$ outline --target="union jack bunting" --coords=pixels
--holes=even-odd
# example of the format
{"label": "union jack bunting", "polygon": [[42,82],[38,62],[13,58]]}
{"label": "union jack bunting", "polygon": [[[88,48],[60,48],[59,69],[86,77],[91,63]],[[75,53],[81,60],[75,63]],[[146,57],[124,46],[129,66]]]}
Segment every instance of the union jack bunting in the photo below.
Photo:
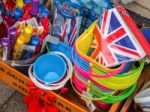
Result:
{"label": "union jack bunting", "polygon": [[54,16],[53,33],[53,35],[59,38],[60,40],[61,41],[66,43],[70,46],[73,46],[74,43],[79,34],[82,18],[81,7],[78,5],[71,2],[64,2],[64,0],[55,0]]}
{"label": "union jack bunting", "polygon": [[77,37],[79,32],[77,24],[76,20],[77,21],[76,19],[71,19],[73,20],[69,19],[67,19],[61,24],[63,25],[59,27],[61,27],[61,33],[60,31],[59,36],[60,40],[70,45],[71,46],[73,46],[74,42]]}
{"label": "union jack bunting", "polygon": [[116,8],[114,8],[104,12],[103,15],[99,21],[97,26],[95,27],[94,32],[94,39],[91,45],[92,52],[91,57],[92,58],[96,60],[102,64],[109,67],[118,65],[123,63],[126,62],[138,60],[145,56],[145,53],[133,34],[129,28],[125,23],[118,12]]}
{"label": "union jack bunting", "polygon": [[[55,19],[54,26],[58,28],[55,28],[54,33],[57,33],[58,38],[62,41],[66,43],[71,46],[75,43],[74,42],[78,36],[81,23],[81,17],[72,18],[72,19],[61,16],[63,15],[58,14],[56,16],[55,14]],[[59,25],[58,27],[58,23],[59,21]]]}

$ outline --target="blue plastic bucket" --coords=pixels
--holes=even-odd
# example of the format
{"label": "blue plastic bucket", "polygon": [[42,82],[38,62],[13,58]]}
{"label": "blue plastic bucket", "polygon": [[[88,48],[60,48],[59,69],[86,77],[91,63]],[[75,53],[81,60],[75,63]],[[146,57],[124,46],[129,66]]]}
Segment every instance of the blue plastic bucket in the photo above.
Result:
{"label": "blue plastic bucket", "polygon": [[47,84],[51,84],[57,82],[63,78],[66,73],[67,68],[64,59],[57,55],[53,54],[47,54],[43,55],[36,60],[33,66],[33,72],[36,78],[40,81]]}

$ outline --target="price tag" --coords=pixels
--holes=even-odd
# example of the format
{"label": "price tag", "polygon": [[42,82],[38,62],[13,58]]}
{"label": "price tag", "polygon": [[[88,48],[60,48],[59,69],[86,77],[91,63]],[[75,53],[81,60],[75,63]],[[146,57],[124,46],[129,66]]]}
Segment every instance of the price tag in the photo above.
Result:
{"label": "price tag", "polygon": [[48,42],[55,43],[53,44],[58,44],[59,43],[59,39],[48,34],[44,40],[43,41],[42,47],[41,50],[41,54],[43,52],[44,48],[47,43]]}
{"label": "price tag", "polygon": [[44,30],[43,26],[39,26],[37,27],[33,27],[33,36],[34,34],[37,35],[41,35],[42,34]]}
{"label": "price tag", "polygon": [[145,61],[148,65],[150,62],[150,57],[146,56],[148,57],[145,57]]}
{"label": "price tag", "polygon": [[37,35],[41,35],[43,32],[44,31],[44,27],[43,26],[39,26],[37,30]]}
{"label": "price tag", "polygon": [[59,42],[59,38],[52,36],[50,36],[48,40],[48,42],[52,43],[57,45]]}
{"label": "price tag", "polygon": [[82,94],[81,99],[83,99],[86,103],[87,106],[90,111],[90,112],[94,112],[96,109],[95,105],[93,104],[92,100],[88,99],[82,96],[85,96],[89,98],[92,98],[92,95],[90,93],[83,91]]}
{"label": "price tag", "polygon": [[87,106],[90,111],[90,112],[94,112],[96,109],[95,104],[94,106],[93,102],[89,102],[91,103],[87,103]]}
{"label": "price tag", "polygon": [[12,26],[15,27],[18,31],[19,32],[24,30],[26,26],[25,21],[19,21],[17,22]]}
{"label": "price tag", "polygon": [[36,48],[35,46],[23,45],[22,45],[19,50],[20,51],[25,50],[29,51],[34,52]]}
{"label": "price tag", "polygon": [[81,99],[85,101],[87,103],[91,102],[91,100],[84,97],[82,96],[85,96],[89,98],[92,98],[92,95],[89,93],[85,91],[83,91],[82,94]]}
{"label": "price tag", "polygon": [[50,37],[49,33],[43,41],[42,47],[41,50],[41,54],[43,52],[44,48],[48,41]]}
{"label": "price tag", "polygon": [[38,27],[38,23],[36,19],[35,18],[31,18],[31,19],[26,20],[26,23],[32,25],[32,27]]}
{"label": "price tag", "polygon": [[4,47],[3,50],[3,55],[2,60],[4,60],[2,61],[7,60],[8,47]]}

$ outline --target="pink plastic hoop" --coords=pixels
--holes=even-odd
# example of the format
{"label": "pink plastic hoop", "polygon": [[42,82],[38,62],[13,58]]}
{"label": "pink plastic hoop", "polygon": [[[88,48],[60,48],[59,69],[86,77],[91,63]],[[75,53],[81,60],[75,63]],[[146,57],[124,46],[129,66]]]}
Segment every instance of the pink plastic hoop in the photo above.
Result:
{"label": "pink plastic hoop", "polygon": [[[105,91],[112,90],[109,88],[105,87],[100,84],[96,82],[91,79],[90,79],[92,83],[98,87],[99,88],[100,88]],[[85,76],[83,75],[81,76],[88,80],[89,79]],[[78,83],[80,83],[77,78],[75,79],[77,79]],[[74,76],[76,77],[76,75]],[[80,75],[81,75],[81,74],[80,73]],[[82,82],[81,81],[81,83],[82,83]]]}
{"label": "pink plastic hoop", "polygon": [[[73,83],[74,84],[75,84],[76,89],[81,93],[84,91],[86,91],[87,87],[82,81],[78,80],[76,76],[74,74],[73,77],[73,81],[72,79]],[[105,110],[109,110],[107,109],[111,106],[109,104],[97,101],[95,101],[95,103],[100,109]]]}

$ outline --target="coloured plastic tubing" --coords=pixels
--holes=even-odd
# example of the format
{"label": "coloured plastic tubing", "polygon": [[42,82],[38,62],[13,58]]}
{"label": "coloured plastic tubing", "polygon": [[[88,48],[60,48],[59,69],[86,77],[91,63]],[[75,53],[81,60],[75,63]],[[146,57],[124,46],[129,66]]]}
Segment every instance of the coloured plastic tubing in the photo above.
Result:
{"label": "coloured plastic tubing", "polygon": [[11,44],[15,44],[14,43],[16,40],[15,36],[17,29],[14,27],[9,27],[8,30],[8,37],[11,42]]}
{"label": "coloured plastic tubing", "polygon": [[[102,91],[98,91],[101,93],[96,93],[96,92],[92,90],[89,90],[90,93],[96,97],[92,98],[94,100],[96,101],[100,100],[99,101],[101,100],[102,102],[111,103],[115,103],[125,99],[126,98],[131,95],[131,94],[135,89],[137,84],[136,82],[133,86],[128,89],[124,91],[120,94],[116,96],[115,95],[114,97],[112,93],[109,93],[109,94]],[[75,90],[80,96],[84,97],[86,97],[80,94],[80,93]],[[91,85],[91,89],[92,89],[93,85]],[[87,99],[91,99],[91,98],[87,98]],[[96,89],[97,91],[96,87],[94,90]],[[99,95],[98,96],[98,97],[95,96]],[[74,86],[73,88],[75,89]]]}
{"label": "coloured plastic tubing", "polygon": [[18,52],[20,53],[18,55],[17,53],[21,46],[25,44],[25,40],[23,36],[21,34],[17,39],[17,40],[14,46],[13,56],[13,60],[17,60],[20,59],[21,55],[22,57],[22,52]]}
{"label": "coloured plastic tubing", "polygon": [[142,62],[138,68],[134,70],[133,70],[130,72],[126,73],[123,75],[119,75],[104,79],[98,78],[92,78],[93,80],[97,82],[106,87],[111,88],[115,90],[123,90],[130,87],[131,86],[136,82],[141,74],[142,71],[144,66],[144,62]]}
{"label": "coloured plastic tubing", "polygon": [[[121,72],[125,67],[126,66],[126,63],[119,67],[121,69],[116,69],[116,70],[114,70],[114,71],[107,74],[95,74],[91,72],[87,72],[81,68],[76,66],[76,69],[78,69],[78,71],[82,71],[82,73],[85,73],[86,72],[86,75],[89,77],[91,76],[93,76],[93,77],[97,77],[97,78],[108,78],[108,77],[112,77],[112,76],[116,75]],[[74,62],[75,65],[77,65],[76,62],[74,61],[74,56],[72,58]],[[105,66],[101,67],[103,69],[103,68],[107,68]],[[74,50],[73,50],[73,53],[74,53]],[[74,49],[74,48],[73,48]]]}
{"label": "coloured plastic tubing", "polygon": [[33,36],[29,44],[29,45],[36,46],[38,45],[40,41],[38,36]]}
{"label": "coloured plastic tubing", "polygon": [[78,79],[79,80],[85,83],[85,82],[89,81],[94,84],[94,86],[99,88],[104,91],[109,91],[113,89],[107,88],[97,82],[92,80],[93,79],[89,79],[84,75],[82,73],[82,75],[78,73],[79,72],[75,70],[75,75]]}
{"label": "coloured plastic tubing", "polygon": [[[29,45],[34,46],[36,47],[39,43],[40,41],[38,36],[34,36],[34,38],[33,36],[29,43]],[[23,55],[23,60],[29,59],[31,56],[33,52],[31,51],[27,51],[29,52],[25,52],[27,53]]]}
{"label": "coloured plastic tubing", "polygon": [[[129,87],[137,81],[142,71],[144,65],[143,61],[142,64],[139,65],[141,66],[131,72],[127,73],[123,74],[125,75],[117,76],[119,75],[115,76],[108,78],[108,77],[106,78],[105,75],[99,76],[99,78],[97,77],[95,77],[90,74],[81,68],[80,68],[77,66],[75,66],[76,70],[81,74],[79,75],[85,75],[90,78],[94,81],[95,81],[100,84],[108,88],[120,90],[125,89]],[[106,79],[104,79],[105,77]]]}
{"label": "coloured plastic tubing", "polygon": [[14,17],[17,22],[18,20],[19,19],[22,17],[22,10],[20,8],[16,8],[14,11]]}
{"label": "coloured plastic tubing", "polygon": [[104,95],[105,97],[106,98],[101,100],[101,101],[107,103],[114,103],[119,102],[125,99],[131,95],[134,91],[137,85],[137,83],[136,83],[128,89],[125,90],[118,95],[116,96],[108,94],[101,92],[101,96],[100,94],[95,92],[96,91],[91,91],[90,93],[94,95],[96,95],[97,98],[98,96],[98,98]]}
{"label": "coloured plastic tubing", "polygon": [[19,8],[23,8],[24,5],[23,0],[16,0],[16,6]]}
{"label": "coloured plastic tubing", "polygon": [[9,43],[9,39],[7,38],[2,38],[1,43],[2,47],[8,47]]}
{"label": "coloured plastic tubing", "polygon": [[37,16],[37,15],[39,12],[39,0],[31,0],[31,13],[33,16]]}
{"label": "coloured plastic tubing", "polygon": [[[8,57],[10,54],[10,49],[8,49],[12,46],[10,46],[10,42],[8,38],[2,38],[1,43],[2,47],[7,49],[6,59],[7,57],[8,59]],[[3,55],[4,55],[4,54],[3,53]]]}
{"label": "coloured plastic tubing", "polygon": [[25,29],[23,33],[23,37],[25,38],[25,43],[28,43],[30,41],[33,31],[33,27],[32,26],[28,24]]}
{"label": "coloured plastic tubing", "polygon": [[25,37],[24,39],[23,35],[20,35],[17,40],[14,46],[14,50],[16,51],[20,49],[21,46],[25,44]]}

